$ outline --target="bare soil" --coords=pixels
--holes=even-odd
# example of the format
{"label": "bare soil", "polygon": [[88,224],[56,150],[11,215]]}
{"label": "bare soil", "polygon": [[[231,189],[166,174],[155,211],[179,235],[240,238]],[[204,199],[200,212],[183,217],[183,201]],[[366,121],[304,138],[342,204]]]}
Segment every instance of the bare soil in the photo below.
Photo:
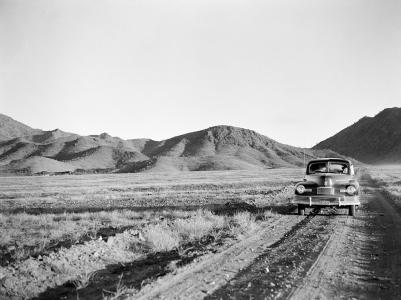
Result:
{"label": "bare soil", "polygon": [[[47,246],[43,249],[39,251],[35,250],[36,246],[24,246],[23,249],[24,251],[29,252],[29,257],[36,258],[40,256],[47,255],[58,250],[62,248],[68,249],[74,245],[79,245],[89,241],[100,237],[107,242],[108,238],[117,234],[131,229],[135,229],[139,226],[134,226],[112,227],[110,226],[108,227],[99,228],[97,232],[93,233],[86,233],[77,240],[66,239],[62,240],[58,240],[54,241]],[[10,250],[5,247],[0,247],[0,266],[6,266],[19,260],[15,255],[17,249]]]}
{"label": "bare soil", "polygon": [[76,300],[78,294],[79,299],[102,299],[104,294],[108,295],[106,291],[113,291],[120,280],[132,289],[139,289],[145,284],[159,277],[166,275],[178,267],[181,267],[193,261],[200,256],[209,253],[215,253],[217,248],[224,243],[224,237],[214,240],[211,236],[207,236],[199,241],[187,244],[182,247],[182,251],[173,250],[165,252],[159,252],[150,254],[143,258],[124,264],[115,264],[109,265],[104,269],[97,272],[87,287],[79,289],[77,292],[72,282],[68,282],[64,285],[53,288],[47,290],[36,298],[41,300],[64,299]]}
{"label": "bare soil", "polygon": [[306,219],[304,216],[290,215],[282,215],[274,223],[266,225],[252,235],[246,238],[216,254],[212,255],[204,256],[201,261],[190,265],[178,271],[177,274],[171,274],[153,284],[146,287],[137,295],[139,299],[200,299],[212,293],[232,279],[237,273],[251,265],[253,261],[265,252],[270,246],[279,241],[282,236],[292,227]]}

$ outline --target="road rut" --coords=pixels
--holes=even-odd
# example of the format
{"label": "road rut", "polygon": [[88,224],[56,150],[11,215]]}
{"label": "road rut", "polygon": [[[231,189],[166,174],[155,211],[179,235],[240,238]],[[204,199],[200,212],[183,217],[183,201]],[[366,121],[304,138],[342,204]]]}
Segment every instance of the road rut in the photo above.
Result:
{"label": "road rut", "polygon": [[254,260],[263,253],[273,244],[280,240],[291,228],[309,218],[295,215],[283,215],[278,217],[276,221],[266,225],[252,235],[217,254],[209,255],[203,258],[201,262],[187,266],[179,271],[176,275],[170,274],[159,280],[154,284],[144,288],[137,297],[140,299],[202,299],[206,296],[225,284],[241,270],[247,267]]}
{"label": "road rut", "polygon": [[401,295],[401,216],[383,196],[375,185],[368,178],[361,183],[366,187],[362,200],[363,204],[356,218],[347,218],[345,223],[334,234],[324,250],[301,284],[291,294],[290,299],[399,299]]}

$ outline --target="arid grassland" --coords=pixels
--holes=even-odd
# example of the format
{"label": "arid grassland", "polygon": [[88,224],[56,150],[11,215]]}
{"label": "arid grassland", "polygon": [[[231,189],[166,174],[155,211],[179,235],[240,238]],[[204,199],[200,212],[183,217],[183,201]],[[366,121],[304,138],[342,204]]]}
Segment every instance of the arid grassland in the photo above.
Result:
{"label": "arid grassland", "polygon": [[160,173],[21,177],[3,177],[0,181],[0,297],[18,299],[37,297],[41,299],[116,299],[134,295],[150,283],[210,253],[217,253],[277,219],[276,213],[288,209],[293,184],[302,177],[302,169],[277,169],[257,172],[240,171],[187,172],[171,174]]}
{"label": "arid grassland", "polygon": [[258,201],[281,190],[286,185],[299,179],[303,171],[299,169],[273,169],[265,172],[243,171],[179,172],[171,174],[163,173],[121,174],[91,175],[61,176],[9,177],[2,177],[0,181],[0,210],[4,212],[24,212],[36,214],[47,213],[99,211],[129,208],[157,208],[191,206],[198,206],[231,203],[237,203],[245,201]]}

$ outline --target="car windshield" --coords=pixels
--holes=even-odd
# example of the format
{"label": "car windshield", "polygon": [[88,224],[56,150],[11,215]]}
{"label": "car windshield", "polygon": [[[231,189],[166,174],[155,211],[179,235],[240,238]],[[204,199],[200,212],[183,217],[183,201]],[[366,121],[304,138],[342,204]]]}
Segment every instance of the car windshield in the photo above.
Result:
{"label": "car windshield", "polygon": [[310,163],[308,170],[308,174],[325,173],[346,174],[350,174],[350,167],[348,163],[344,162],[335,162],[329,161],[331,162],[316,162]]}

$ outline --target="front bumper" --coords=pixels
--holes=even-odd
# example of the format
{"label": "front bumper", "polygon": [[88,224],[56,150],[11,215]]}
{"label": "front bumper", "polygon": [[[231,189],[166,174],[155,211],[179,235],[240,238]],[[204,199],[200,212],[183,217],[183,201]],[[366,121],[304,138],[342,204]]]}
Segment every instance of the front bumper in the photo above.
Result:
{"label": "front bumper", "polygon": [[339,206],[337,207],[352,205],[360,205],[359,196],[332,195],[319,195],[307,196],[295,195],[293,199],[292,203],[296,204],[300,204],[310,206]]}

